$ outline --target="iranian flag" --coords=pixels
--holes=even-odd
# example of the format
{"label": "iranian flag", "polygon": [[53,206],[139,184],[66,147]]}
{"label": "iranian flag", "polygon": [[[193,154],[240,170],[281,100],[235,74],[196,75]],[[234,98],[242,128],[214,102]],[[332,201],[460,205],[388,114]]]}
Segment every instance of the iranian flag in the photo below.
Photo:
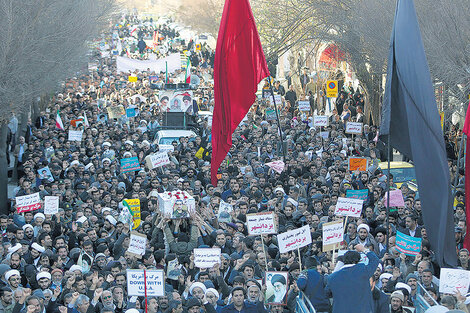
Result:
{"label": "iranian flag", "polygon": [[186,69],[185,82],[189,84],[190,84],[191,80],[191,64],[190,59],[188,56]]}
{"label": "iranian flag", "polygon": [[56,127],[62,130],[65,130],[64,127],[62,120],[59,113],[59,109],[57,112],[56,119]]}

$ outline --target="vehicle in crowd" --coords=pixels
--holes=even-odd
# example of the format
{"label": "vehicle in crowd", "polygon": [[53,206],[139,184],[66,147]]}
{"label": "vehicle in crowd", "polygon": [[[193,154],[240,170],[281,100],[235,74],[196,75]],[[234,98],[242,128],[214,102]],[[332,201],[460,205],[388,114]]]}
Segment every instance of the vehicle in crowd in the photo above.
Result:
{"label": "vehicle in crowd", "polygon": [[[416,177],[414,165],[408,162],[400,161],[391,161],[390,164],[390,171],[393,176],[393,181],[399,189],[403,183],[407,183],[408,187],[413,191],[417,191],[418,187],[416,180]],[[388,162],[380,162],[379,167],[382,171],[384,175],[388,175]]]}
{"label": "vehicle in crowd", "polygon": [[197,136],[195,132],[191,130],[166,129],[164,130],[160,130],[156,132],[153,142],[154,146],[158,145],[160,151],[173,151],[175,147],[171,144],[175,141],[179,143],[179,139],[183,137],[187,137],[189,138]]}

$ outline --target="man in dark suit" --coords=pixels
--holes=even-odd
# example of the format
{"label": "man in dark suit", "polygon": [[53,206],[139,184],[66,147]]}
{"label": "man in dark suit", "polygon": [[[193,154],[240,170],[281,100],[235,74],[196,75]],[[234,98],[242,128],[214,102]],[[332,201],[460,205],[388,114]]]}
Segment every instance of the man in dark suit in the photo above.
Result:
{"label": "man in dark suit", "polygon": [[406,228],[403,229],[402,232],[407,235],[418,238],[421,238],[421,228],[423,227],[418,226],[418,218],[415,214],[411,214],[407,216],[405,220]]}
{"label": "man in dark suit", "polygon": [[370,283],[369,279],[374,273],[379,263],[379,260],[375,253],[371,251],[366,254],[370,262],[366,265],[362,263],[358,264],[361,258],[360,253],[367,251],[364,246],[359,244],[355,246],[355,251],[349,251],[344,254],[344,266],[339,270],[335,272],[328,277],[326,289],[327,294],[332,295],[333,299],[333,313],[338,313],[351,312],[352,307],[354,312],[368,313],[372,313],[374,309],[373,301]]}

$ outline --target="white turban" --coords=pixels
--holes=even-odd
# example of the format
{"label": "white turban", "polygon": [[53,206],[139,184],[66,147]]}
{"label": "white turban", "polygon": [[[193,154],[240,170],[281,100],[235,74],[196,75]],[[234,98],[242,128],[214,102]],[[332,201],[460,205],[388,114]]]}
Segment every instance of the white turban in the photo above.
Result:
{"label": "white turban", "polygon": [[49,278],[47,279],[51,280],[51,274],[48,272],[43,271],[43,272],[38,273],[36,276],[36,280],[38,281],[42,278]]}
{"label": "white turban", "polygon": [[5,273],[5,278],[7,282],[10,278],[11,277],[15,275],[16,275],[20,276],[20,272],[17,270],[10,270]]}
{"label": "white turban", "polygon": [[45,248],[40,245],[39,244],[35,242],[35,243],[32,244],[31,247],[32,248],[36,250],[41,253],[44,253],[45,252]]}
{"label": "white turban", "polygon": [[204,294],[207,290],[206,286],[202,283],[200,282],[196,282],[192,284],[189,290],[189,292],[192,296],[192,293],[193,289],[198,287],[202,289]]}
{"label": "white turban", "polygon": [[357,231],[358,231],[362,228],[364,228],[369,234],[370,230],[370,227],[366,224],[361,224],[357,227]]}

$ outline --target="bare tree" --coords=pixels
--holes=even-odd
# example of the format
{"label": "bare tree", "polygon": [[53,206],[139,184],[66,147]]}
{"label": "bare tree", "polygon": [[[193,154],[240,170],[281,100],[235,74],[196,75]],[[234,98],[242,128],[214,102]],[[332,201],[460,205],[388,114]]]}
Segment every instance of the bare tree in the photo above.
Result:
{"label": "bare tree", "polygon": [[184,24],[190,26],[195,30],[201,33],[208,33],[216,37],[218,32],[219,27],[224,4],[224,0],[182,0],[180,5],[174,12],[179,20]]}
{"label": "bare tree", "polygon": [[[316,48],[320,43],[333,42],[346,52],[346,60],[353,68],[366,96],[365,114],[367,122],[379,123],[383,76],[386,72],[386,63],[396,3],[396,0],[280,0],[276,1],[266,0],[252,0],[251,3],[263,45],[268,59],[278,56],[305,46]],[[447,95],[463,102],[470,92],[470,11],[468,0],[414,0],[417,11],[429,64],[433,79],[446,85]],[[200,0],[194,1],[184,0],[184,4],[178,11],[183,22],[193,26],[200,31],[206,31],[216,35],[223,6],[223,0]]]}
{"label": "bare tree", "polygon": [[[80,1],[68,0],[0,0],[0,55],[0,98],[3,102],[0,108],[0,175],[1,179],[0,202],[7,204],[7,173],[6,154],[7,124],[13,112],[17,115],[29,113],[34,99],[47,92],[55,91],[59,83],[82,68],[88,51],[87,42],[100,33],[106,24],[110,15],[114,8],[114,0],[84,0]],[[8,207],[4,205],[1,210],[6,211]]]}

